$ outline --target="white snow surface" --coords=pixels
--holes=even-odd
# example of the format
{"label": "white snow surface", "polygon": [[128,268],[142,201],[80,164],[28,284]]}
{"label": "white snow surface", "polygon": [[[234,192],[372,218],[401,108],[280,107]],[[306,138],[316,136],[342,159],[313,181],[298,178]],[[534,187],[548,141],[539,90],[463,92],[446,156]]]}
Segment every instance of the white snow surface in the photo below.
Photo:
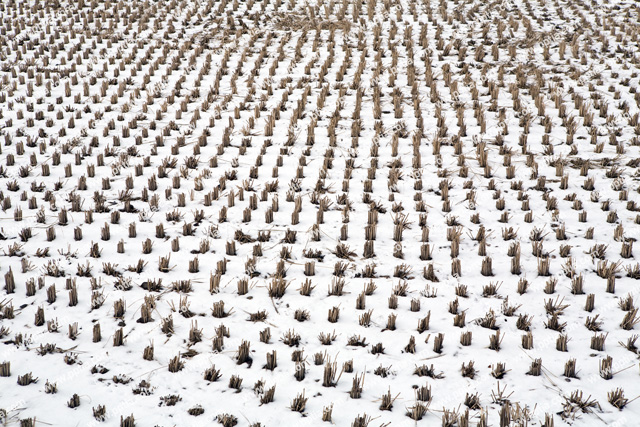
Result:
{"label": "white snow surface", "polygon": [[[228,413],[241,425],[284,426],[324,425],[323,410],[330,407],[334,425],[445,425],[442,417],[468,417],[469,425],[545,425],[545,414],[558,426],[635,426],[640,416],[640,367],[637,350],[624,348],[640,327],[622,328],[625,315],[633,320],[640,290],[637,240],[640,236],[638,87],[640,11],[636,1],[367,1],[63,1],[2,3],[0,217],[0,374],[0,420],[8,425],[89,426],[116,425],[157,426],[209,426]],[[365,230],[373,210],[379,210],[373,257],[365,258]],[[283,297],[270,297],[268,287],[277,281],[281,259],[287,287]],[[530,317],[533,347],[524,350],[519,315]],[[550,329],[549,305],[566,305],[557,318],[563,331]],[[292,351],[302,350],[306,376],[298,382]],[[520,243],[520,272],[513,272],[509,247]],[[620,411],[608,399],[619,388],[628,402]],[[323,374],[336,362],[335,385],[323,387]],[[249,342],[251,363],[238,364],[238,349]],[[350,397],[355,379],[365,374],[361,398]],[[431,401],[416,402],[416,388],[430,386]],[[223,324],[228,330],[220,352],[212,344]],[[613,265],[614,290],[597,270]],[[428,408],[420,421],[406,415],[419,403]],[[362,310],[355,306],[364,288],[375,285]],[[581,409],[570,397],[577,391],[594,406]],[[292,410],[293,400],[302,393],[308,399],[302,412]],[[318,250],[314,276],[304,274],[312,252]],[[612,357],[611,379],[602,378],[601,362]],[[461,366],[472,361],[477,371],[473,379],[462,375]],[[494,330],[478,324],[491,310],[495,315]],[[432,367],[439,379],[414,373],[420,366]],[[541,376],[527,374],[535,359],[542,359]],[[393,400],[392,410],[381,410],[382,396],[389,392]],[[284,343],[286,333],[300,334],[298,347]],[[565,377],[565,364],[575,359],[576,377]],[[477,392],[480,407],[467,408],[464,400]],[[454,300],[466,322],[454,327]],[[207,382],[204,371],[214,366],[222,376]],[[214,317],[212,307],[222,301],[227,317]],[[560,334],[568,335],[567,351],[556,350]],[[343,281],[343,295],[329,295],[329,287]],[[307,297],[298,290],[307,279],[315,287]],[[261,405],[261,397],[275,386],[274,401]],[[605,348],[595,350],[591,340],[602,333]],[[168,364],[178,355],[183,367],[171,373]],[[490,349],[490,337],[499,332],[500,350]],[[22,386],[18,379],[29,372],[37,382]],[[491,373],[502,362],[507,371],[499,380]],[[243,379],[239,390],[228,387],[232,375]],[[270,353],[276,353],[277,367],[264,369]],[[162,289],[149,292],[144,284],[161,280]],[[319,334],[336,334],[330,345],[321,344]],[[347,345],[355,335],[367,340],[365,346]],[[127,310],[117,318],[114,305],[121,299]],[[470,331],[472,343],[463,347],[459,335]],[[452,275],[452,257],[460,261],[461,274]],[[419,321],[430,315],[428,330],[418,332]],[[266,235],[262,242],[238,240],[240,230],[253,240]],[[584,310],[588,295],[596,299],[592,312]],[[248,293],[238,293],[240,280],[249,280]],[[37,309],[44,309],[44,324],[35,325]],[[480,274],[490,256],[493,275]],[[458,255],[448,236],[459,233]],[[170,257],[168,270],[159,269],[160,257]],[[70,305],[70,288],[77,288],[77,305]],[[264,321],[250,321],[250,314],[266,312]],[[118,330],[124,334],[123,346],[113,345]],[[337,306],[339,319],[330,323],[328,313]],[[163,322],[171,317],[174,330],[163,332]],[[269,343],[259,340],[264,329],[271,329]],[[142,357],[149,345],[155,350],[151,361]],[[335,275],[338,261],[347,267],[341,277]],[[295,320],[296,311],[307,311],[308,320]],[[354,254],[339,259],[338,245]],[[543,262],[549,262],[549,276],[539,274]],[[296,231],[295,241],[285,242],[286,231]],[[100,325],[101,341],[94,342],[94,326]],[[346,361],[353,361],[353,372],[341,372]],[[153,319],[141,324],[143,306]],[[393,227],[406,222],[400,240]],[[438,280],[423,277],[430,265]],[[433,346],[440,333],[443,341],[440,353]],[[526,292],[517,292],[521,280],[529,281]],[[599,332],[584,324],[595,317]],[[581,275],[583,292],[571,285]],[[180,396],[174,406],[166,403],[170,395]],[[498,286],[494,296],[485,292],[491,284]],[[387,329],[390,316],[395,316],[395,329]],[[368,327],[359,320],[370,310]],[[103,420],[93,415],[104,404]],[[75,393],[80,406],[67,405]],[[413,336],[415,353],[405,348]],[[388,299],[398,293],[395,309]],[[376,275],[363,277],[372,265]],[[371,351],[380,342],[384,353]],[[504,240],[508,227],[516,234]],[[201,329],[201,341],[190,339]]]}

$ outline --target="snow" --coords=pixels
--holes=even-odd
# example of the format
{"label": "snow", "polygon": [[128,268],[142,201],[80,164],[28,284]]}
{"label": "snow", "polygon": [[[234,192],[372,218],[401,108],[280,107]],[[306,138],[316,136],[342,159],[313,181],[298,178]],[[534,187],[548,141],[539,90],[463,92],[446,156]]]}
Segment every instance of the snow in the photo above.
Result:
{"label": "snow", "polygon": [[[511,409],[511,425],[543,425],[547,413],[558,426],[632,426],[640,411],[639,355],[621,345],[637,334],[638,325],[624,330],[621,301],[628,296],[638,305],[640,282],[627,273],[637,265],[637,246],[626,259],[621,252],[640,237],[638,169],[638,6],[633,2],[532,1],[528,2],[248,2],[18,2],[3,4],[1,118],[4,141],[0,148],[2,277],[14,276],[15,292],[0,288],[0,363],[10,362],[10,377],[0,377],[0,418],[10,426],[30,418],[49,425],[125,425],[121,419],[133,415],[137,426],[201,426],[215,424],[219,414],[232,414],[240,425],[321,425],[324,408],[332,407],[332,423],[349,426],[357,416],[371,416],[370,425],[442,425],[445,411],[466,412],[465,397],[478,393],[482,409],[469,409],[470,424],[500,425],[501,410]],[[596,244],[607,247],[602,259],[619,265],[614,292],[607,292],[607,280],[597,274],[599,259],[590,253]],[[362,199],[366,193],[379,209],[373,258],[364,257],[365,231],[372,207]],[[282,298],[271,298],[268,291],[286,247],[292,255],[284,263],[288,286]],[[416,404],[416,388],[429,385],[432,397],[423,420],[415,421],[405,413]],[[547,302],[567,304],[558,320],[566,325],[562,333],[548,328]],[[570,415],[568,400],[576,390],[599,405]],[[531,240],[538,230],[551,275],[542,277]],[[453,276],[450,233],[458,228],[461,275]],[[533,348],[524,350],[518,315],[530,315]],[[268,241],[235,242],[236,255],[226,253],[238,230],[257,240],[260,232],[271,232]],[[304,251],[322,251],[313,276],[306,276]],[[629,403],[621,411],[608,402],[609,392],[621,387]],[[325,364],[336,362],[338,371],[335,387],[323,387]],[[300,365],[290,359],[294,350],[302,350],[307,373],[301,382],[294,377]],[[571,275],[564,273],[570,259],[576,276],[583,276],[583,293],[573,293]],[[509,245],[520,242],[520,274],[513,274]],[[450,305],[456,298],[467,323],[455,327]],[[237,364],[238,348],[249,341],[252,363]],[[218,353],[211,344],[222,324],[230,331]],[[422,365],[432,366],[443,378],[420,377],[413,372]],[[359,310],[355,301],[371,281],[377,287]],[[350,398],[353,381],[365,374],[361,398]],[[613,378],[601,378],[600,363],[611,356]],[[300,346],[289,347],[282,339],[289,330],[300,335]],[[308,400],[302,414],[289,408],[302,392]],[[226,258],[217,292],[210,292],[212,277]],[[496,330],[478,324],[492,309],[496,317]],[[389,309],[389,297],[406,282],[407,292]],[[342,260],[334,253],[341,242],[356,254]],[[204,371],[213,366],[223,375],[217,382],[204,379]],[[577,378],[563,376],[566,362],[575,358]],[[391,412],[380,410],[382,394],[395,398]],[[543,360],[540,377],[526,374],[535,359]],[[330,285],[344,279],[344,295],[329,295]],[[591,348],[594,334],[606,335],[603,351]],[[462,377],[461,366],[474,361],[475,378]],[[227,317],[215,318],[211,307],[222,300]],[[394,228],[407,215],[401,241],[394,241]],[[492,277],[480,274],[486,256],[492,258]],[[17,378],[29,372],[38,382],[21,387]],[[274,402],[261,404],[261,395],[275,385]],[[150,322],[140,323],[143,305],[152,303]],[[555,349],[560,333],[569,336],[566,352]],[[114,318],[114,302],[126,301],[124,316]],[[346,345],[352,335],[366,338],[366,347]],[[298,291],[307,278],[315,287],[308,297]],[[161,279],[161,291],[147,291],[142,284]],[[337,261],[348,264],[344,277],[333,276]],[[170,373],[169,361],[179,355],[184,367]],[[266,370],[267,354],[276,351],[277,367]],[[584,322],[597,316],[601,331],[588,330]],[[502,340],[499,351],[488,348],[498,329]],[[243,378],[240,391],[228,387],[232,375]],[[502,362],[508,372],[498,380],[491,371]],[[77,286],[78,304],[69,305],[70,285]],[[483,286],[499,285],[496,295],[483,297]],[[33,324],[39,306],[45,310],[44,325]],[[337,335],[329,346],[319,342],[320,333]],[[381,94],[380,117],[374,109],[376,84]],[[270,119],[279,113],[271,137],[264,134]],[[416,326],[429,314],[429,329],[420,334]],[[463,347],[459,334],[472,332],[472,344]],[[437,334],[445,335],[440,354],[433,349]],[[250,281],[247,294],[237,293],[240,279]],[[265,310],[265,321],[249,321],[250,314]],[[174,332],[164,333],[161,324],[171,316]],[[423,243],[431,248],[431,260],[420,259]],[[410,268],[407,277],[393,277],[403,263]],[[192,329],[203,330],[200,342],[189,341]],[[513,227],[517,237],[504,241],[503,229]],[[297,232],[295,242],[282,242],[288,229]],[[114,336],[121,328],[125,344],[114,347]],[[364,268],[375,264],[376,277],[363,277]],[[594,294],[595,309],[586,312],[587,294]],[[486,255],[475,237],[484,228]],[[335,324],[326,318],[334,306],[340,310]],[[106,406],[103,421],[93,416],[98,405]],[[295,320],[296,310],[307,310],[309,320]],[[169,256],[169,270],[159,270],[160,258]],[[422,275],[432,264],[437,283]],[[81,402],[75,409],[66,405],[75,393]],[[56,301],[48,302],[47,289],[55,285]],[[517,291],[521,278],[530,284],[525,294]],[[298,196],[301,201],[298,222],[292,221]],[[142,353],[153,344],[153,360],[145,360]],[[270,328],[270,342],[259,340],[263,329]],[[99,323],[102,339],[94,343],[93,330]],[[97,195],[104,196],[104,212],[97,211]],[[55,264],[62,272],[57,278],[46,272]],[[567,143],[572,120],[577,124],[572,142]],[[91,278],[78,273],[84,265],[91,266]],[[353,360],[353,372],[342,372],[344,362]],[[199,405],[205,412],[196,417],[187,412]],[[190,292],[172,289],[189,280]],[[468,287],[467,297],[456,294],[459,284]],[[386,328],[391,314],[396,315],[394,331]],[[544,291],[551,279],[558,280],[552,293]],[[371,310],[368,328],[358,319]],[[79,333],[72,340],[67,332],[75,323]],[[328,203],[321,222],[318,217],[320,203]],[[27,296],[28,281],[35,283],[35,295]],[[172,407],[161,397],[180,396]],[[424,242],[420,216],[430,231]],[[517,308],[513,317],[504,313],[505,305]],[[57,393],[47,393],[45,383],[57,385]],[[397,183],[388,182],[394,171],[402,173]],[[404,350],[414,336],[415,354]],[[148,254],[141,249],[148,238],[153,244]],[[38,352],[47,345],[56,350],[44,356]],[[388,367],[388,376],[375,375],[374,370]],[[560,255],[563,244],[571,246],[568,257]],[[313,363],[317,353],[325,354],[324,363]],[[411,300],[420,301],[420,310],[411,311]],[[555,231],[565,226],[565,241]],[[380,342],[383,354],[370,352]],[[156,237],[161,223],[166,236]],[[58,332],[46,325],[55,319]],[[277,190],[265,191],[277,179]],[[188,268],[197,257],[199,269]],[[273,222],[264,218],[273,209]]]}

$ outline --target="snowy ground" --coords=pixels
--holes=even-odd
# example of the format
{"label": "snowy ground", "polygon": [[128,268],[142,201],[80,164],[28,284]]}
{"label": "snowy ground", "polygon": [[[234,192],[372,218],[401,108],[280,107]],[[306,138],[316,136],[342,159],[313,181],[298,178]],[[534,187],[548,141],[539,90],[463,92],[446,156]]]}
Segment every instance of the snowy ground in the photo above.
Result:
{"label": "snowy ground", "polygon": [[366,426],[393,425],[634,426],[640,414],[638,349],[640,274],[636,241],[640,236],[640,185],[639,63],[640,7],[634,1],[322,1],[61,1],[1,2],[0,151],[0,342],[0,421],[8,425],[98,426],[313,425]]}

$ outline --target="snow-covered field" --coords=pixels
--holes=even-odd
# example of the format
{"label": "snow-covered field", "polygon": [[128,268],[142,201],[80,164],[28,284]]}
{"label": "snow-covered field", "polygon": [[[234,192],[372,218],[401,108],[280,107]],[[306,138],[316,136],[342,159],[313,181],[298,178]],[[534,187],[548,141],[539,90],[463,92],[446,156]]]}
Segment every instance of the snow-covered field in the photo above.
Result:
{"label": "snow-covered field", "polygon": [[640,177],[639,68],[640,6],[634,1],[538,0],[487,2],[481,0],[311,1],[280,0],[152,1],[49,0],[0,2],[0,207],[0,424],[27,426],[259,426],[415,426],[637,426],[640,421],[639,297]]}

